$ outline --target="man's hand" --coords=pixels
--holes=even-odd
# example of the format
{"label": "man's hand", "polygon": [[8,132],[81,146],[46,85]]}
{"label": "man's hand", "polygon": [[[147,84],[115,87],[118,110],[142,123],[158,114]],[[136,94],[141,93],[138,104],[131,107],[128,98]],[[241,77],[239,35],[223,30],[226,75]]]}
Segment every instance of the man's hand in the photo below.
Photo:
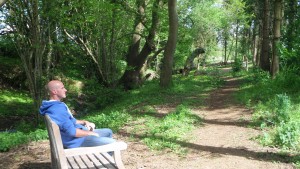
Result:
{"label": "man's hand", "polygon": [[86,120],[85,125],[90,131],[93,131],[95,128],[95,124],[87,121]]}

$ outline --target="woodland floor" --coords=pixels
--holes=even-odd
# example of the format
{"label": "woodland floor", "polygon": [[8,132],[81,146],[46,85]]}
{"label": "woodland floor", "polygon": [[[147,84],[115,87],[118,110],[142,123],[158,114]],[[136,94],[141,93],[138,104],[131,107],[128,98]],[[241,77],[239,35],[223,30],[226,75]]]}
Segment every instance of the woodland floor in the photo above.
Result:
{"label": "woodland floor", "polygon": [[[193,109],[193,112],[204,119],[204,124],[192,132],[193,137],[192,141],[179,143],[188,150],[187,155],[183,156],[167,151],[159,152],[151,150],[138,139],[134,139],[127,134],[123,132],[116,134],[116,139],[125,141],[128,145],[128,149],[122,152],[122,157],[124,164],[127,169],[171,169],[175,168],[180,169],[292,169],[296,167],[286,161],[286,157],[282,157],[277,149],[268,147],[264,147],[257,143],[253,138],[261,134],[260,130],[248,126],[250,122],[252,111],[236,103],[233,98],[233,93],[238,90],[239,79],[235,78],[224,77],[225,83],[222,87],[211,92],[205,102],[207,106],[205,108]],[[0,169],[46,169],[50,168],[50,154],[48,141],[31,142],[29,145],[22,146],[5,153],[0,153]],[[174,109],[171,104],[169,108],[165,106],[158,110],[163,112]]]}

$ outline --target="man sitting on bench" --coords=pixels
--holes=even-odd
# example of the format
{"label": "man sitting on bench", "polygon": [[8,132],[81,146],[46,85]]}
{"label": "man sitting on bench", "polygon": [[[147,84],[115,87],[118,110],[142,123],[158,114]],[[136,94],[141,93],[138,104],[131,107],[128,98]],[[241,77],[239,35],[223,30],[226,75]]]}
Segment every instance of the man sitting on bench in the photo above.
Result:
{"label": "man sitting on bench", "polygon": [[65,89],[64,85],[61,81],[57,80],[53,80],[48,83],[46,87],[50,96],[48,100],[43,100],[40,109],[40,114],[45,115],[49,115],[50,117],[59,127],[64,148],[88,147],[99,146],[116,142],[112,137],[113,135],[112,130],[107,128],[101,129],[95,129],[95,124],[84,120],[78,120],[74,118],[70,111],[68,107],[65,103],[60,100],[66,98],[66,94],[67,90]]}

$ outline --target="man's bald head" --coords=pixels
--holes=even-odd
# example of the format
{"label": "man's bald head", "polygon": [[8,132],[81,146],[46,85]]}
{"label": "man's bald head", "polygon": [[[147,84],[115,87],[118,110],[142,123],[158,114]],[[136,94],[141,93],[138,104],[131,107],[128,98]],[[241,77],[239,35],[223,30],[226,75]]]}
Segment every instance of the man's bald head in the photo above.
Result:
{"label": "man's bald head", "polygon": [[52,92],[50,91],[57,89],[61,86],[62,82],[58,80],[53,80],[49,82],[46,87],[47,87],[48,92]]}
{"label": "man's bald head", "polygon": [[49,82],[46,87],[50,96],[50,100],[60,100],[66,97],[66,93],[67,91],[64,86],[62,82],[58,80],[53,80]]}

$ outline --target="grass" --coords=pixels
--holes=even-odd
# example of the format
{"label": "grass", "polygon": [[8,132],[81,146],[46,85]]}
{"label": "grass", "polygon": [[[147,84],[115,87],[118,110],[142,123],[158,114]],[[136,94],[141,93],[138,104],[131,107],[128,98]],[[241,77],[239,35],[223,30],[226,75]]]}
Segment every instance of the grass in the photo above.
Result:
{"label": "grass", "polygon": [[159,150],[163,149],[168,148],[174,152],[181,154],[186,152],[184,148],[180,145],[193,138],[190,135],[190,131],[192,131],[197,125],[201,124],[202,120],[199,116],[194,115],[192,111],[187,107],[183,105],[177,106],[175,111],[169,113],[162,117],[155,117],[156,112],[152,112],[152,116],[149,114],[146,119],[142,117],[136,121],[144,122],[134,126],[128,132],[134,135],[138,135],[146,145],[152,149]]}
{"label": "grass", "polygon": [[33,102],[29,94],[24,91],[11,90],[7,90],[3,89],[5,90],[0,90],[0,103],[1,101],[0,108],[0,117],[11,116],[26,116],[31,114],[34,112],[33,107]]}
{"label": "grass", "polygon": [[294,72],[286,70],[280,72],[275,79],[271,79],[268,73],[253,69],[251,73],[242,74],[244,82],[240,90],[236,95],[236,99],[250,108],[254,110],[253,119],[253,124],[262,129],[264,134],[258,138],[258,141],[265,146],[270,146],[279,148],[283,151],[296,154],[289,159],[293,162],[300,168],[299,152],[300,148],[300,106],[299,93],[300,95],[299,86],[300,78],[298,74]]}
{"label": "grass", "polygon": [[[76,107],[76,101],[71,98],[76,96],[79,90],[84,95],[93,95],[92,99],[85,100],[88,108],[83,107],[79,113],[79,118],[95,122],[98,128],[105,127],[112,128],[116,133],[122,128],[126,127],[128,133],[134,137],[138,133],[141,137],[142,141],[151,148],[161,150],[167,148],[175,152],[182,153],[185,151],[179,147],[185,141],[192,138],[186,136],[192,129],[201,122],[200,118],[194,115],[191,109],[195,107],[203,107],[203,103],[208,91],[218,87],[222,84],[222,80],[216,76],[186,76],[176,75],[173,79],[173,86],[166,90],[160,88],[157,80],[145,83],[141,88],[127,92],[120,90],[105,89],[99,85],[95,86],[94,82],[87,81],[84,88],[80,90],[72,87],[70,83],[65,85],[70,88],[66,102],[71,107]],[[0,132],[0,143],[1,141],[0,151],[7,151],[13,147],[33,141],[47,138],[47,133],[43,123],[37,127],[25,122],[20,122],[13,132]],[[7,112],[1,114],[4,118],[12,115],[21,116],[29,115],[31,111],[38,112],[30,109],[32,101],[27,93],[19,91],[6,90],[1,93],[0,98],[2,102],[8,104],[2,104],[0,108],[0,112]],[[172,109],[162,116],[157,110],[158,107],[164,107],[168,105]],[[10,110],[13,105],[18,106],[18,109]],[[139,134],[137,131],[141,131]]]}

